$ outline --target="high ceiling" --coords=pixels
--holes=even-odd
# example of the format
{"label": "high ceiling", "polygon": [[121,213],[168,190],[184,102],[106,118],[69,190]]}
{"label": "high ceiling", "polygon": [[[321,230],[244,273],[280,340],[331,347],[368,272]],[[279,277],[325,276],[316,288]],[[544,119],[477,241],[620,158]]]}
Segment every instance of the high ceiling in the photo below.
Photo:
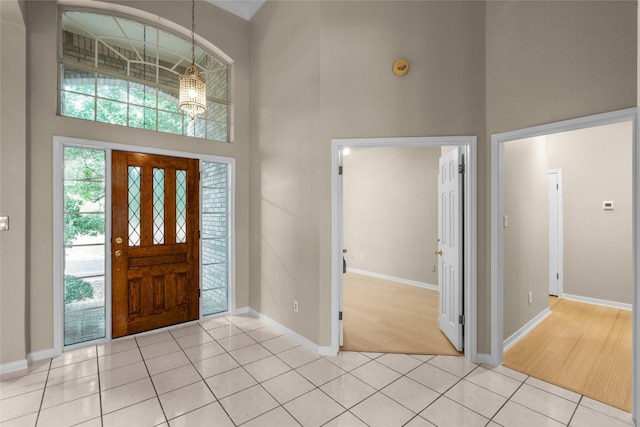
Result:
{"label": "high ceiling", "polygon": [[225,10],[246,20],[250,20],[257,10],[261,7],[265,0],[205,0]]}

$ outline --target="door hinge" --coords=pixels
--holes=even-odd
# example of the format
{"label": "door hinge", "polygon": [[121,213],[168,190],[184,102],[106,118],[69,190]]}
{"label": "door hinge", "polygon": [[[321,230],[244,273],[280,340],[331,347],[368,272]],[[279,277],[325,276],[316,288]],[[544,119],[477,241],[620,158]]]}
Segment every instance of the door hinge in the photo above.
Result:
{"label": "door hinge", "polygon": [[338,174],[341,175],[343,175],[343,166],[339,166],[338,170]]}
{"label": "door hinge", "polygon": [[343,320],[343,313],[341,310],[339,313],[339,320]]}
{"label": "door hinge", "polygon": [[559,184],[556,184],[556,189],[559,190]]}
{"label": "door hinge", "polygon": [[459,164],[458,169],[458,173],[463,174],[465,173],[465,164],[463,163],[461,164]]}
{"label": "door hinge", "polygon": [[459,323],[460,325],[464,325],[464,315],[459,315]]}
{"label": "door hinge", "polygon": [[202,292],[200,288],[199,290],[199,298],[201,298],[201,292]]}
{"label": "door hinge", "polygon": [[557,273],[557,280],[559,280],[559,273]]}

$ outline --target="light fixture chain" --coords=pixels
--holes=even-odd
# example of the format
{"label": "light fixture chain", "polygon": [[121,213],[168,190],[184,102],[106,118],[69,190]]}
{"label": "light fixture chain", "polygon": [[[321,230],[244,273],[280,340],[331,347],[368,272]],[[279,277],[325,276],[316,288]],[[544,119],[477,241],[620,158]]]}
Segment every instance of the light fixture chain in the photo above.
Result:
{"label": "light fixture chain", "polygon": [[192,67],[195,67],[195,0],[192,0],[192,27],[191,31],[192,45]]}

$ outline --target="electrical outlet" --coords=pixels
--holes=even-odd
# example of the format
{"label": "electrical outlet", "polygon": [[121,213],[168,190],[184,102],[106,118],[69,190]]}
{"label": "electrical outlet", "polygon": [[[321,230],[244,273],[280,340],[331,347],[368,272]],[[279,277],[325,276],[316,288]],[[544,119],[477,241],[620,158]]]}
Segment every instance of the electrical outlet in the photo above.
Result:
{"label": "electrical outlet", "polygon": [[293,311],[297,313],[299,310],[299,305],[298,301],[295,301],[294,299],[293,304]]}
{"label": "electrical outlet", "polygon": [[432,272],[436,272],[436,266],[434,266],[436,265],[432,266]]}
{"label": "electrical outlet", "polygon": [[530,290],[528,293],[528,301],[530,305],[532,302],[532,293]]}

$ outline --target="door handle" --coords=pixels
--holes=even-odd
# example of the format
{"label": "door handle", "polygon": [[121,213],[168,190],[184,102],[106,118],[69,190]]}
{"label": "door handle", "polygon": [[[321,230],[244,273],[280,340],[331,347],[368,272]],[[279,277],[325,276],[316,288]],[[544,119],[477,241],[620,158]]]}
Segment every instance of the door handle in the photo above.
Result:
{"label": "door handle", "polygon": [[435,253],[435,255],[442,255],[443,251],[442,253],[442,250],[436,250]]}
{"label": "door handle", "polygon": [[343,253],[347,253],[347,249],[343,249]]}
{"label": "door handle", "polygon": [[123,255],[123,251],[121,250],[116,250],[115,252],[115,256],[117,257],[121,257]]}

